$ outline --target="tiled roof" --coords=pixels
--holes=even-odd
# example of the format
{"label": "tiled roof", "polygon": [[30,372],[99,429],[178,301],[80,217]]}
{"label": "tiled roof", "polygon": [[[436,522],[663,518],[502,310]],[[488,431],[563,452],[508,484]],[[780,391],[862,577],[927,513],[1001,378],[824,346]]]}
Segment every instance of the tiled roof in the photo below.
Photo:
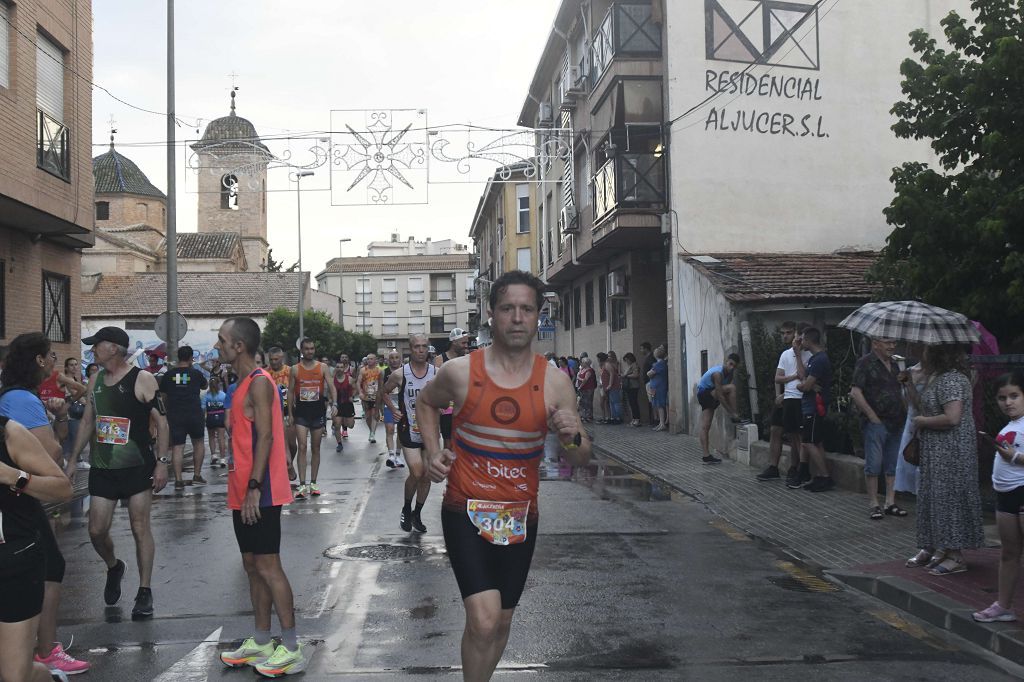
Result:
{"label": "tiled roof", "polygon": [[100,229],[94,233],[98,241],[101,240],[118,247],[135,251],[155,258],[159,257],[159,252],[152,249],[131,239],[123,237],[116,233],[112,233],[106,230]]}
{"label": "tiled roof", "polygon": [[327,264],[325,270],[319,274],[344,272],[346,273],[407,272],[448,272],[473,269],[472,254],[462,254],[415,256],[357,257],[333,258]]}
{"label": "tiled roof", "polygon": [[[231,259],[237,246],[240,242],[240,235],[235,232],[211,233],[187,233],[183,232],[177,234],[177,257],[183,259],[200,259],[204,258],[225,259]],[[166,251],[166,241],[161,246],[161,251]]]}
{"label": "tiled roof", "polygon": [[230,115],[213,120],[208,124],[200,141],[193,144],[192,148],[197,151],[213,147],[220,152],[231,152],[252,153],[271,158],[271,154],[269,150],[262,142],[253,124],[248,120],[235,114],[233,110]]}
{"label": "tiled roof", "polygon": [[[179,312],[187,316],[267,315],[278,307],[297,308],[299,294],[299,282],[308,279],[308,273],[178,273]],[[143,273],[131,275],[103,275],[93,292],[83,292],[81,296],[82,317],[102,318],[151,317],[158,315],[166,309],[166,273]]]}
{"label": "tiled roof", "polygon": [[162,231],[155,227],[144,223],[138,223],[124,226],[111,226],[97,227],[98,230],[108,233],[116,233],[139,232],[151,231],[156,232],[162,235]]}
{"label": "tiled roof", "polygon": [[703,272],[727,299],[734,302],[791,302],[802,301],[862,303],[868,301],[878,289],[877,285],[866,282],[865,274],[879,256],[874,252],[817,254],[803,253],[757,254],[736,253],[726,254],[710,254],[718,263],[689,258],[689,263],[699,271]]}
{"label": "tiled roof", "polygon": [[121,193],[128,193],[156,197],[166,199],[165,194],[155,187],[141,170],[131,160],[115,151],[112,144],[109,151],[92,159],[96,194]]}

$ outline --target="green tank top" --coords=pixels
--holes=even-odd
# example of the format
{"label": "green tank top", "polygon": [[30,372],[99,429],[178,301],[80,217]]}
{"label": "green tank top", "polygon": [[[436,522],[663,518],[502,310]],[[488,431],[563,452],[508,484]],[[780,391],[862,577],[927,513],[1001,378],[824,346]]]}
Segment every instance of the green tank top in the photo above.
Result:
{"label": "green tank top", "polygon": [[150,407],[138,401],[135,395],[135,386],[140,369],[134,366],[120,381],[112,386],[105,386],[104,381],[107,371],[102,368],[97,376],[92,396],[95,413],[95,429],[90,452],[91,467],[101,469],[120,469],[146,465],[153,463],[152,440],[149,428]]}

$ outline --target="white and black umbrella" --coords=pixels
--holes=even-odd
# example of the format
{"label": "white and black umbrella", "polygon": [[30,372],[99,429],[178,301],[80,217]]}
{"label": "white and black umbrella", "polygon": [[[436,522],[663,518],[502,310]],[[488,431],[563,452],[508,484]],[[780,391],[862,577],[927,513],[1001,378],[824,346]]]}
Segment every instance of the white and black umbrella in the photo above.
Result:
{"label": "white and black umbrella", "polygon": [[862,306],[839,323],[840,327],[861,333],[873,338],[884,338],[933,345],[969,345],[979,342],[980,335],[972,323],[962,314],[939,307],[915,301],[886,301],[869,303]]}

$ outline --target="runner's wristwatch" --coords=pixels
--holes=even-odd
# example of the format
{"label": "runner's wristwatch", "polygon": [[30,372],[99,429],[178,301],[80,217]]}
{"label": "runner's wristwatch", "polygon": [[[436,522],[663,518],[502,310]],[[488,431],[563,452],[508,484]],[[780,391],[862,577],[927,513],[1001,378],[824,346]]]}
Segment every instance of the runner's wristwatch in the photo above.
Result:
{"label": "runner's wristwatch", "polygon": [[170,459],[166,456],[161,456],[156,459],[160,463],[166,464],[170,463]]}
{"label": "runner's wristwatch", "polygon": [[567,444],[563,444],[562,447],[565,449],[575,449],[579,447],[582,443],[582,432],[577,432],[572,442]]}
{"label": "runner's wristwatch", "polygon": [[27,486],[31,478],[31,474],[27,473],[22,470],[18,470],[18,478],[14,485],[10,486],[10,490],[18,495],[22,493]]}
{"label": "runner's wristwatch", "polygon": [[258,480],[254,479],[249,479],[247,488],[250,490],[256,490],[260,488],[261,484]]}

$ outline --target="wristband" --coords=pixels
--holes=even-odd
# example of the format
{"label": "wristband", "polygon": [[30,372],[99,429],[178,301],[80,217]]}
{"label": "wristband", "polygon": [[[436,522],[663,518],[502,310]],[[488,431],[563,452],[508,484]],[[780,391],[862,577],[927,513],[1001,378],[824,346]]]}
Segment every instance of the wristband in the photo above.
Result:
{"label": "wristband", "polygon": [[63,419],[59,418],[54,418],[54,423],[58,423],[69,422],[69,417],[65,416]]}

